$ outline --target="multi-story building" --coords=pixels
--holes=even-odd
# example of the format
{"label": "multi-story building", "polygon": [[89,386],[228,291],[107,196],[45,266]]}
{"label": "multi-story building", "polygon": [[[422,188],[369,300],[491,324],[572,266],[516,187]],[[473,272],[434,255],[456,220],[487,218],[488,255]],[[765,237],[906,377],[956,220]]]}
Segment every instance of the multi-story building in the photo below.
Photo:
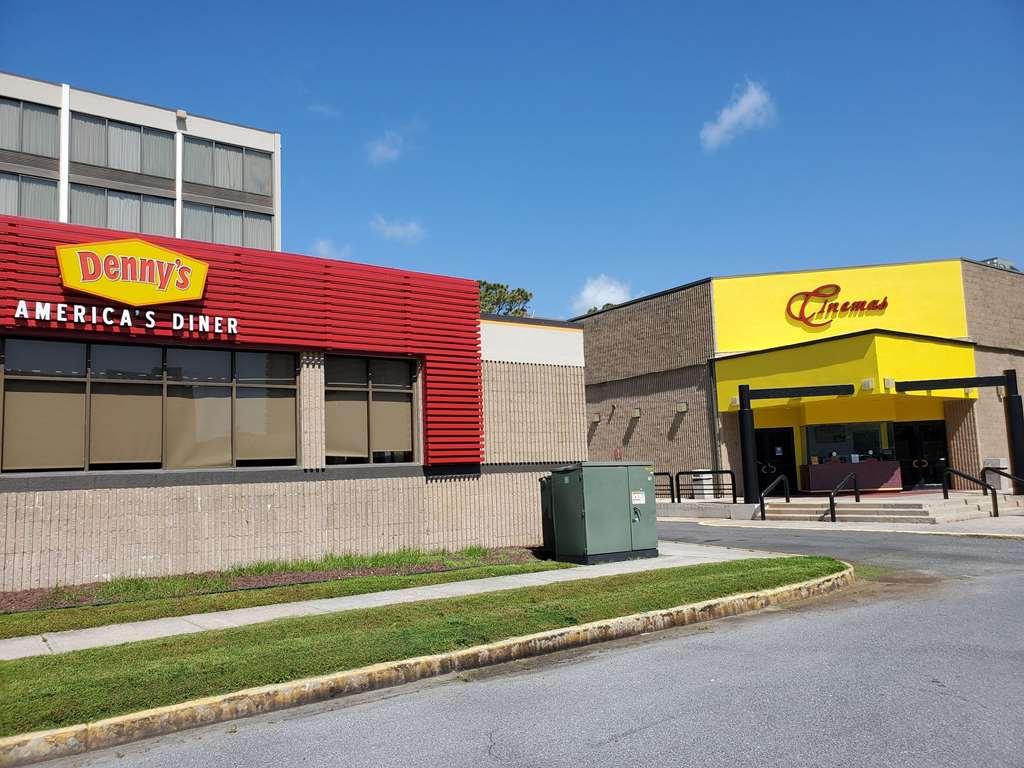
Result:
{"label": "multi-story building", "polygon": [[0,213],[125,231],[272,250],[281,248],[280,134],[188,114],[185,110],[163,108],[0,72]]}

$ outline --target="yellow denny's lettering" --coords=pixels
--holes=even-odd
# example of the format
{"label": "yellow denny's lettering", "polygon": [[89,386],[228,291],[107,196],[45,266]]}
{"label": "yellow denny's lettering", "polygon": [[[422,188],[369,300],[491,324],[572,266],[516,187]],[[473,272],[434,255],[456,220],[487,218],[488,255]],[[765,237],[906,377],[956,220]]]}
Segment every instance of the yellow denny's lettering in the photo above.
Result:
{"label": "yellow denny's lettering", "polygon": [[208,268],[205,262],[138,239],[120,240],[61,246],[56,247],[62,282],[65,288],[97,296],[134,307],[199,300],[203,295]]}

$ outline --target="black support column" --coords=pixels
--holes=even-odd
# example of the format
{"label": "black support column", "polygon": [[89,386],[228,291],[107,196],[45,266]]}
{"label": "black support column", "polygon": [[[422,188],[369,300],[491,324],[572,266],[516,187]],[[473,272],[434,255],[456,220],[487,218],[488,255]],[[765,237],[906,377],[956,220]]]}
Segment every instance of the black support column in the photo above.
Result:
{"label": "black support column", "polygon": [[[1010,454],[1010,472],[1017,477],[1024,477],[1024,408],[1018,386],[1017,375],[1014,369],[1004,370],[1005,382],[1005,393],[1004,404],[1006,413],[1007,431]],[[1013,485],[1015,494],[1024,494],[1024,483],[1014,481]]]}
{"label": "black support column", "polygon": [[749,504],[755,502],[759,497],[759,487],[756,463],[756,444],[754,428],[754,417],[751,405],[750,386],[744,384],[739,386],[739,411],[740,449],[743,473],[743,491],[744,501]]}

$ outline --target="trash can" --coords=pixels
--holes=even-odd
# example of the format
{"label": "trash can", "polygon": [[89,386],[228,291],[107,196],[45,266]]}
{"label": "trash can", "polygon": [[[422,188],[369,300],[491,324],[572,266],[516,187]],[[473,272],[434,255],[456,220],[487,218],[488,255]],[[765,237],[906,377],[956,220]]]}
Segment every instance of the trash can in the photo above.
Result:
{"label": "trash can", "polygon": [[652,466],[639,462],[582,462],[557,469],[550,475],[548,489],[552,519],[555,554],[557,560],[587,564],[657,556],[656,507]]}

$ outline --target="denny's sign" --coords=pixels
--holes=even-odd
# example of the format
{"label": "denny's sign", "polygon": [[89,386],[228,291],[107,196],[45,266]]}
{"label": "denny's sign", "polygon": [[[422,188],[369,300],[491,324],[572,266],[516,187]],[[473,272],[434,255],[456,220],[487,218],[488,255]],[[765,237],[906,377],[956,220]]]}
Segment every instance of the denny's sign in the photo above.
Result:
{"label": "denny's sign", "polygon": [[62,284],[67,291],[87,294],[108,300],[117,306],[96,305],[72,300],[65,302],[34,301],[23,298],[17,299],[14,314],[15,321],[91,330],[113,327],[125,329],[165,330],[174,335],[195,334],[212,338],[238,335],[238,321],[235,317],[162,311],[148,307],[164,304],[196,301],[203,297],[208,269],[207,263],[139,239],[127,239],[57,246],[56,250]]}
{"label": "denny's sign", "polygon": [[208,265],[201,261],[138,239],[127,239],[56,247],[62,281],[65,288],[89,294],[130,306],[137,307],[197,300],[203,297]]}

